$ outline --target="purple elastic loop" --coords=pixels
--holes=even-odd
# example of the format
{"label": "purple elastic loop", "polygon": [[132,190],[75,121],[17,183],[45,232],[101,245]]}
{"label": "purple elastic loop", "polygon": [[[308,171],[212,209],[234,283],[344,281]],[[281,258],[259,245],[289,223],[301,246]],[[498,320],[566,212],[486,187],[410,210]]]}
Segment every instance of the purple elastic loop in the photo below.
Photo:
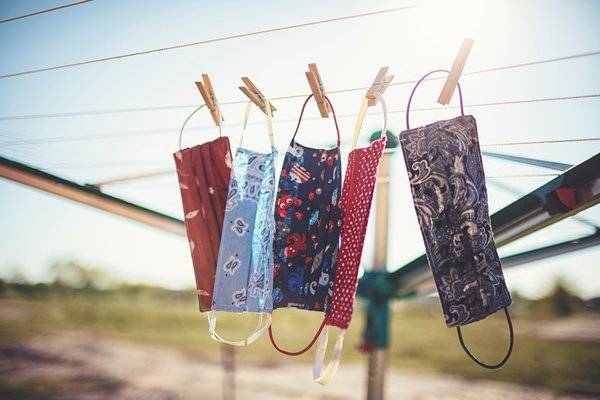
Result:
{"label": "purple elastic loop", "polygon": [[[406,112],[406,125],[407,129],[410,129],[409,120],[409,115],[411,103],[414,95],[419,84],[432,74],[440,72],[448,73],[451,71],[441,69],[439,70],[435,70],[428,73],[418,80],[413,89],[409,97]],[[457,86],[458,90],[460,103],[461,115],[464,116],[464,109],[462,91],[459,83],[457,81]]]}

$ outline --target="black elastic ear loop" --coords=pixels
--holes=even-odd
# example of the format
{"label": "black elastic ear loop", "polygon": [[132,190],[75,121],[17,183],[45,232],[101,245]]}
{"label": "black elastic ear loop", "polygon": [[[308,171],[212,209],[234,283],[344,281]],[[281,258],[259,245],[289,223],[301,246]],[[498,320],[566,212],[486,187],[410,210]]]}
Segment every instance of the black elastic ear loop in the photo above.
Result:
{"label": "black elastic ear loop", "polygon": [[495,364],[486,364],[481,361],[474,356],[469,350],[466,346],[463,339],[460,326],[457,326],[457,331],[459,340],[462,347],[464,351],[475,363],[484,368],[489,369],[497,369],[503,366],[507,362],[510,357],[512,353],[514,341],[514,335],[512,322],[507,308],[505,307],[504,309],[509,330],[509,347],[507,352],[503,359],[499,363]]}

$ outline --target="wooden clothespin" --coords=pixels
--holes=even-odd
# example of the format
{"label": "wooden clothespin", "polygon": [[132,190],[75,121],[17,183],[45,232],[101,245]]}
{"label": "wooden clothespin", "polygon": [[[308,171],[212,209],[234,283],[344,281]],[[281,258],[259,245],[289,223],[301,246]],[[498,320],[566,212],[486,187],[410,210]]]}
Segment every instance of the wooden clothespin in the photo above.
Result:
{"label": "wooden clothespin", "polygon": [[474,40],[469,38],[465,38],[455,59],[452,65],[452,67],[443,87],[438,99],[438,103],[444,105],[449,104],[457,85],[474,42]]}
{"label": "wooden clothespin", "polygon": [[[252,82],[248,77],[241,77],[242,81],[244,82],[245,86],[240,86],[239,89],[258,107],[266,114],[267,113],[265,103],[266,98],[262,93]],[[272,104],[273,103],[269,102],[271,113],[277,110]]]}
{"label": "wooden clothespin", "polygon": [[[360,111],[359,111],[355,128],[355,131],[352,143],[352,149],[355,149],[358,144],[358,142],[365,117],[369,107],[377,105],[381,96],[385,91],[393,79],[394,75],[386,75],[390,67],[382,67],[378,72],[372,84],[366,93],[361,105]],[[384,127],[381,132],[387,132],[387,111],[383,106],[384,116]],[[381,104],[385,107],[385,101]]]}
{"label": "wooden clothespin", "polygon": [[309,71],[306,71],[305,73],[312,91],[314,98],[317,103],[320,113],[323,118],[328,118],[329,114],[331,110],[328,103],[325,98],[326,94],[318,69],[315,63],[309,63],[308,66]]}
{"label": "wooden clothespin", "polygon": [[382,95],[390,84],[394,77],[394,75],[387,75],[389,67],[381,67],[377,75],[371,86],[368,90],[365,97],[368,99],[368,107],[374,106],[378,103],[377,97]]}
{"label": "wooden clothespin", "polygon": [[207,74],[203,74],[202,77],[203,82],[196,81],[195,83],[203,98],[206,105],[209,110],[212,117],[216,125],[220,126],[224,119],[221,113],[209,76]]}

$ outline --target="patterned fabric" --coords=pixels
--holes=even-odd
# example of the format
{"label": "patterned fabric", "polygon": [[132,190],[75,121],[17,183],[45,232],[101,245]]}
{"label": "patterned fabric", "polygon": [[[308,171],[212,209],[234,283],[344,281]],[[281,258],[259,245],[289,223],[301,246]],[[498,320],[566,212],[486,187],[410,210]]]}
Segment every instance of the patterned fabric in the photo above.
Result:
{"label": "patterned fabric", "polygon": [[384,134],[380,139],[375,140],[369,147],[353,150],[349,155],[343,190],[340,200],[340,205],[343,215],[341,230],[341,245],[339,253],[339,260],[334,282],[332,303],[325,320],[325,324],[336,326],[342,329],[347,329],[351,320],[357,284],[358,270],[360,263],[377,175],[378,166],[386,144],[386,137]]}
{"label": "patterned fabric", "polygon": [[272,218],[275,184],[275,162],[277,150],[273,148],[271,154],[262,154],[238,147],[235,159],[227,199],[221,244],[218,257],[214,296],[212,306],[212,311],[251,312],[272,312],[272,291],[273,259],[271,244],[273,240],[274,223]]}
{"label": "patterned fabric", "polygon": [[338,202],[341,190],[341,160],[339,147],[329,150],[311,148],[300,145],[292,140],[284,160],[279,183],[275,211],[276,232],[273,245],[274,259],[274,289],[273,294],[274,308],[291,307],[325,312],[331,300],[339,242],[339,236],[341,221],[341,212]]}
{"label": "patterned fabric", "polygon": [[222,137],[213,141],[176,152],[174,156],[185,217],[185,223],[194,269],[200,311],[204,312],[210,310],[212,300],[215,271],[220,240],[231,168],[231,157],[229,141],[227,137]]}
{"label": "patterned fabric", "polygon": [[427,256],[439,294],[446,322],[449,327],[475,322],[511,304],[511,298],[505,283],[493,236],[487,201],[487,194],[475,119],[471,116],[461,116],[450,120],[441,121],[419,128],[407,130],[401,133],[401,143],[416,211],[425,243]]}

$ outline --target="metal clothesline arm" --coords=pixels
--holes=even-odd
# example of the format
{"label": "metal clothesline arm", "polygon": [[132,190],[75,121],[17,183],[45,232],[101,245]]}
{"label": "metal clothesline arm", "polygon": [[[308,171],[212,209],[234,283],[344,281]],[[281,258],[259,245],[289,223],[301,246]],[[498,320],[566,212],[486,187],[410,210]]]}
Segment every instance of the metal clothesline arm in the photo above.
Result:
{"label": "metal clothesline arm", "polygon": [[[600,152],[589,159],[565,172],[554,179],[495,213],[491,217],[494,234],[497,247],[502,247],[514,241],[580,212],[599,203],[600,199]],[[387,275],[389,282],[397,291],[398,296],[412,291],[432,280],[426,257],[423,255]],[[558,194],[562,191],[572,191],[572,204],[565,205]]]}
{"label": "metal clothesline arm", "polygon": [[81,203],[139,222],[182,236],[186,234],[183,220],[161,213],[104,193],[97,186],[79,184],[74,182],[6,158],[0,156],[0,177],[4,178]]}
{"label": "metal clothesline arm", "polygon": [[494,158],[517,163],[541,167],[559,171],[565,171],[572,167],[572,165],[563,163],[526,157],[505,154],[495,153],[496,152],[481,151],[482,155],[488,157]]}

